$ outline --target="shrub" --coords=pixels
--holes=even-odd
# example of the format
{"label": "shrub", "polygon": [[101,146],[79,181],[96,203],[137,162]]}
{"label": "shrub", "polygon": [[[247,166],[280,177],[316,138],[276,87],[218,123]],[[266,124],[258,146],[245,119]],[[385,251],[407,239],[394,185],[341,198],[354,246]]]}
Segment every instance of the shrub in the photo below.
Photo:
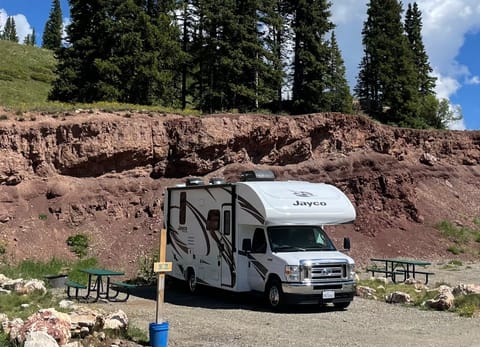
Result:
{"label": "shrub", "polygon": [[89,245],[89,239],[87,235],[83,234],[77,234],[67,238],[67,245],[70,247],[71,251],[75,253],[78,257],[82,258],[87,255],[87,253]]}

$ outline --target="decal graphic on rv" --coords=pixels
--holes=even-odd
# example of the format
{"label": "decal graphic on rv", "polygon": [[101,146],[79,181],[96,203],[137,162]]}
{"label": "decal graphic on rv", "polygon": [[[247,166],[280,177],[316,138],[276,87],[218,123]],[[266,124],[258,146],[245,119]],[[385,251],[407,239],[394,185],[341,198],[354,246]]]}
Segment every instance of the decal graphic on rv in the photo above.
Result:
{"label": "decal graphic on rv", "polygon": [[[185,184],[167,188],[165,192],[164,221],[167,228],[167,260],[173,262],[173,269],[168,275],[186,281],[191,292],[195,291],[197,283],[234,292],[259,292],[264,294],[268,304],[275,309],[285,303],[331,303],[339,308],[346,308],[353,299],[355,291],[355,268],[353,259],[338,250],[324,230],[324,225],[335,225],[355,222],[356,214],[353,205],[344,193],[332,185],[299,181],[276,181],[272,171],[250,171],[242,174],[241,181],[229,183],[217,178],[206,185],[200,178],[188,179]],[[345,237],[343,247],[346,251],[350,248],[350,241]]]}

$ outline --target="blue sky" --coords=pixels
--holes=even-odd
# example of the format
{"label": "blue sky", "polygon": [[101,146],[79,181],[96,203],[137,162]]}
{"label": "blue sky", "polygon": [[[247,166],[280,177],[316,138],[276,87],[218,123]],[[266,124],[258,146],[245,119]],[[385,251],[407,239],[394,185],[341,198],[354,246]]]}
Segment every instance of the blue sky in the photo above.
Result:
{"label": "blue sky", "polygon": [[[422,35],[434,74],[437,78],[437,97],[446,98],[453,104],[461,107],[464,119],[451,125],[451,129],[468,130],[480,130],[480,64],[478,57],[480,50],[480,0],[416,0],[417,4],[422,12],[423,26]],[[356,83],[358,68],[363,52],[361,41],[361,31],[365,20],[368,0],[333,0],[331,9],[332,15],[332,20],[336,25],[336,32],[339,45],[345,62],[349,84],[352,88]],[[14,16],[18,34],[22,43],[24,37],[35,27],[37,43],[40,46],[43,30],[51,9],[53,1],[49,0],[0,0],[0,28],[4,26],[7,16]],[[69,23],[68,0],[60,0],[65,23]],[[413,1],[403,0],[404,8]]]}

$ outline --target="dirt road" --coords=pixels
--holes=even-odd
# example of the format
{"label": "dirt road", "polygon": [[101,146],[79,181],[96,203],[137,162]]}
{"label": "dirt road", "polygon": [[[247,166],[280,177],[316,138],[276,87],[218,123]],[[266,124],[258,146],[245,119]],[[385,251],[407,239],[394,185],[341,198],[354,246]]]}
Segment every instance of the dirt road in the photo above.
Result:
{"label": "dirt road", "polygon": [[[165,318],[170,322],[169,337],[169,346],[313,346],[463,346],[480,346],[480,318],[462,318],[453,313],[429,311],[357,298],[346,311],[336,311],[332,308],[322,309],[315,307],[300,307],[280,313],[274,313],[267,310],[260,299],[245,296],[233,295],[211,290],[204,290],[193,298],[176,285],[167,290],[165,306]],[[148,324],[156,319],[155,289],[138,294],[142,297],[132,297],[126,304],[105,304],[104,309],[121,309],[126,312],[132,324],[148,332]],[[474,278],[479,278],[476,283],[480,281],[480,266],[471,264],[454,271],[445,271],[439,266],[433,269],[436,274],[435,280],[450,283],[475,283]]]}

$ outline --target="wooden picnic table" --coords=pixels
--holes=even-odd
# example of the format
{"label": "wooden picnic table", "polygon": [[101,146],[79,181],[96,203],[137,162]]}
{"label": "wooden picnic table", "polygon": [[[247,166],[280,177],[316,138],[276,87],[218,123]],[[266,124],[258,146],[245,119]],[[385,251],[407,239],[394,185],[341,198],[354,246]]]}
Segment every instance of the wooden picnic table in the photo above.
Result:
{"label": "wooden picnic table", "polygon": [[[395,284],[396,282],[397,275],[403,276],[403,281],[409,278],[413,278],[416,279],[416,275],[420,274],[424,276],[424,283],[427,284],[430,276],[435,273],[423,270],[425,267],[431,265],[431,262],[421,260],[411,259],[387,258],[370,258],[372,264],[367,269],[367,271],[372,273],[372,277],[376,272],[385,274],[385,277],[390,277]],[[418,270],[417,267],[422,266],[422,269]],[[382,264],[382,266],[378,266],[378,262]]]}
{"label": "wooden picnic table", "polygon": [[[119,289],[117,284],[116,289],[111,287],[111,277],[119,276],[123,276],[124,272],[115,271],[107,269],[93,268],[87,268],[85,269],[80,269],[80,271],[88,274],[88,284],[84,285],[71,281],[66,282],[68,296],[76,299],[96,302],[100,299],[105,299],[111,301],[116,301],[119,293]],[[83,296],[79,295],[79,289],[86,289],[87,293]],[[70,288],[75,288],[75,294],[74,296],[70,294]],[[126,300],[117,300],[121,302]],[[111,290],[113,294],[110,294]]]}

